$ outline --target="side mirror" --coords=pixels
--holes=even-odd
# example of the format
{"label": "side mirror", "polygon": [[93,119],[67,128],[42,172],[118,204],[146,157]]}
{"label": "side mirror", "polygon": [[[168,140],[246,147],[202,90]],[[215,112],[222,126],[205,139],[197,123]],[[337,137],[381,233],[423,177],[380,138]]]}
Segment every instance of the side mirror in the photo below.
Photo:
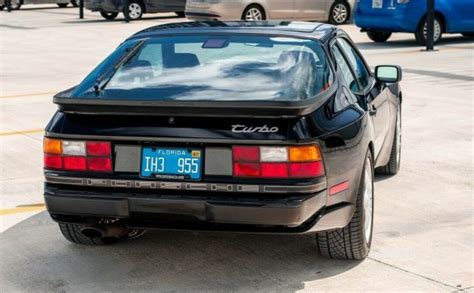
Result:
{"label": "side mirror", "polygon": [[375,77],[377,81],[384,83],[394,83],[398,82],[402,80],[402,70],[400,66],[392,65],[380,65],[375,67]]}

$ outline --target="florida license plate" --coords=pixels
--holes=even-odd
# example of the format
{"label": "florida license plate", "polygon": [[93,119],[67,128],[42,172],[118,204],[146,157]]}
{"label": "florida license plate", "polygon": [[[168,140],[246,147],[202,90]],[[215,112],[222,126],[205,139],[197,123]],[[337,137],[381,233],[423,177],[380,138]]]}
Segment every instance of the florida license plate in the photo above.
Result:
{"label": "florida license plate", "polygon": [[142,149],[141,170],[140,175],[143,177],[149,177],[166,179],[185,180],[200,180],[201,178],[202,151],[198,149],[176,148],[145,147]]}

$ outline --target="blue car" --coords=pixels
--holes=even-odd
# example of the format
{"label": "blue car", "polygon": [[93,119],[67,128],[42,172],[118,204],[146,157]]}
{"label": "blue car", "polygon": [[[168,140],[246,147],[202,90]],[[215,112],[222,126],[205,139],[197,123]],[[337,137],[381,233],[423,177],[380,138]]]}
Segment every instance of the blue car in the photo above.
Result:
{"label": "blue car", "polygon": [[[427,26],[426,22],[427,0],[358,0],[357,7],[355,13],[355,22],[357,26],[361,28],[363,32],[367,32],[369,38],[376,42],[384,42],[388,40],[393,32],[410,32],[414,33],[418,43],[422,45],[426,44]],[[435,0],[435,15],[434,38],[435,43],[441,39],[443,33],[460,33],[467,37],[474,37],[474,0]]]}

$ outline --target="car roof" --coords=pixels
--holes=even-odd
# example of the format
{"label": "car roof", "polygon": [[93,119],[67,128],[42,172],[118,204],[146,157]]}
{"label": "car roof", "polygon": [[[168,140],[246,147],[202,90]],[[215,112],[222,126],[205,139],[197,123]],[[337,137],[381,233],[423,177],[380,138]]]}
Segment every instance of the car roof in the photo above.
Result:
{"label": "car roof", "polygon": [[131,39],[156,36],[161,35],[188,34],[213,33],[227,33],[246,34],[279,35],[317,39],[325,42],[331,35],[337,31],[337,27],[327,24],[315,22],[276,21],[260,21],[256,22],[240,21],[230,21],[226,22],[218,21],[193,21],[189,22],[180,22],[164,24],[151,27],[138,32],[131,37]]}

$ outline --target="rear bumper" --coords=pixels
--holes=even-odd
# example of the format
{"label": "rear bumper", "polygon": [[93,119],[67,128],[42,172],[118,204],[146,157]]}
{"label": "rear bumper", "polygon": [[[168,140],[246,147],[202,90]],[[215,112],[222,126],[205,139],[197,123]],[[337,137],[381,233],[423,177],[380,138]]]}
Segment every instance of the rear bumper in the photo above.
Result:
{"label": "rear bumper", "polygon": [[93,192],[63,191],[53,188],[46,188],[45,195],[45,201],[48,211],[56,221],[65,222],[87,223],[92,218],[121,218],[129,227],[171,229],[229,231],[281,233],[303,233],[334,229],[345,226],[352,216],[353,210],[351,205],[347,204],[336,209],[326,210],[326,191],[305,195],[298,195],[270,200],[252,198],[206,197],[179,195],[139,195],[135,194],[128,196],[121,194],[111,193],[107,195],[103,192]]}

